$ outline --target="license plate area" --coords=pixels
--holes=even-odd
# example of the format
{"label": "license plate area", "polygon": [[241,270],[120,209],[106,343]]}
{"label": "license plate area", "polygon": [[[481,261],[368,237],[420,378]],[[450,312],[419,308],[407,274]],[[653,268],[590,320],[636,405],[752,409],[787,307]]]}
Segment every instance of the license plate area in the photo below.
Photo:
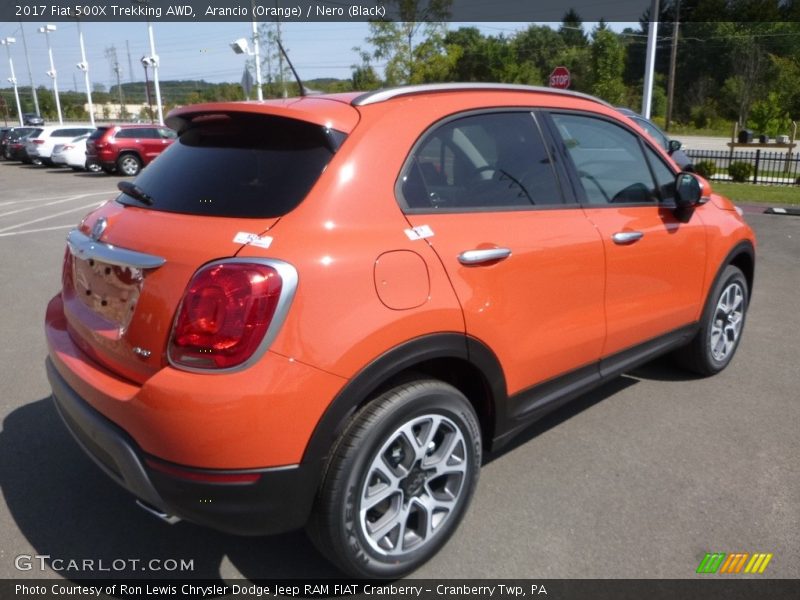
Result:
{"label": "license plate area", "polygon": [[72,285],[75,295],[83,305],[118,329],[118,335],[124,334],[132,319],[141,291],[144,279],[142,270],[134,267],[113,265],[93,258],[82,259],[72,255]]}

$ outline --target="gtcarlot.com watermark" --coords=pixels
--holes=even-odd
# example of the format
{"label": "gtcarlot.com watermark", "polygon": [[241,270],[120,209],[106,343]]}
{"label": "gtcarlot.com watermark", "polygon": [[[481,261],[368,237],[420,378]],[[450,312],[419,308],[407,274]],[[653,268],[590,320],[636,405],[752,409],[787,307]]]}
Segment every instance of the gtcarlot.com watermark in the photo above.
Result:
{"label": "gtcarlot.com watermark", "polygon": [[54,557],[50,555],[31,555],[23,554],[16,556],[14,560],[15,568],[20,571],[49,570],[60,572],[127,572],[131,571],[146,572],[185,572],[194,571],[194,559],[154,558],[150,559],[130,558],[118,558],[110,560],[99,558],[85,558],[79,559]]}

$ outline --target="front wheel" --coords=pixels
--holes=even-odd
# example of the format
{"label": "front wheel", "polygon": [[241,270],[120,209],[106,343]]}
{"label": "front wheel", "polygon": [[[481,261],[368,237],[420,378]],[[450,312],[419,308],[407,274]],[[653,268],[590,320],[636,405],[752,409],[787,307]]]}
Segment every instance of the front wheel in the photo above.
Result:
{"label": "front wheel", "polygon": [[477,417],[467,398],[454,387],[438,380],[420,380],[398,386],[377,397],[355,416],[342,435],[332,455],[308,529],[310,536],[319,550],[348,574],[355,577],[399,577],[410,572],[431,558],[445,543],[461,521],[477,484],[481,459],[481,436]]}
{"label": "front wheel", "polygon": [[749,290],[746,278],[740,269],[733,265],[727,265],[723,271],[709,297],[700,324],[700,331],[688,346],[677,351],[676,357],[681,365],[701,375],[713,375],[724,369],[731,361],[739,345],[749,302]]}

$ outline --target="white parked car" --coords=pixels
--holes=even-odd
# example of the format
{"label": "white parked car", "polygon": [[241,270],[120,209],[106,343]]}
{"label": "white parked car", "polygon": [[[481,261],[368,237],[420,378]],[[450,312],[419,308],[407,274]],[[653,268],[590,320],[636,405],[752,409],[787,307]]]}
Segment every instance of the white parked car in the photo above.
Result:
{"label": "white parked car", "polygon": [[28,138],[26,145],[26,152],[30,162],[40,162],[45,165],[49,166],[53,166],[51,155],[56,144],[65,143],[81,135],[93,132],[95,128],[84,126],[73,126],[69,127],[53,126],[45,126],[37,136]]}
{"label": "white parked car", "polygon": [[55,145],[51,156],[52,163],[56,166],[66,165],[76,171],[83,170],[89,170],[93,172],[98,172],[101,168],[97,165],[88,166],[86,158],[86,146],[87,140],[90,134],[86,133],[73,139],[68,142]]}

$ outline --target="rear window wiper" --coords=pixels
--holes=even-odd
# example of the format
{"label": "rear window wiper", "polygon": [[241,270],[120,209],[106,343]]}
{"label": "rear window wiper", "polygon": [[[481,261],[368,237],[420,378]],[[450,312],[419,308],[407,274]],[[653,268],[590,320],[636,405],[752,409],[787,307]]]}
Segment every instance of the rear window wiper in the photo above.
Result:
{"label": "rear window wiper", "polygon": [[140,188],[134,184],[128,181],[120,181],[117,185],[118,189],[125,194],[149,206],[154,205],[154,199]]}

